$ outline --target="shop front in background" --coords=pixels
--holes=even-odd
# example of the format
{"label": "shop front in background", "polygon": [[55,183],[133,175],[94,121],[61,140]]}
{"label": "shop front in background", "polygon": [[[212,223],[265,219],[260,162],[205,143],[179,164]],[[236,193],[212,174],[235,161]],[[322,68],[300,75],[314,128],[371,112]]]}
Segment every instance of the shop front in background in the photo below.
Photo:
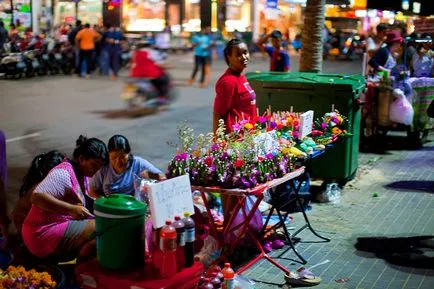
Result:
{"label": "shop front in background", "polygon": [[[18,27],[19,31],[23,31],[27,28],[33,27],[32,25],[31,0],[0,0],[0,19],[2,19],[5,25],[6,29],[9,29],[9,25],[13,22]],[[11,10],[11,2],[13,8]],[[13,9],[13,14],[11,13]]]}
{"label": "shop front in background", "polygon": [[182,31],[199,31],[201,26],[201,4],[205,5],[207,1],[195,0],[124,0],[122,3],[122,24],[128,32],[136,32],[149,31],[156,32],[164,30],[167,24],[170,28],[172,33],[176,34]]}
{"label": "shop front in background", "polygon": [[83,24],[84,23],[88,23],[92,25],[101,25],[103,21],[102,18],[103,5],[103,1],[99,0],[83,0],[77,3],[72,1],[55,0],[54,23],[55,25],[64,24],[62,23],[74,24],[77,19],[81,20]]}

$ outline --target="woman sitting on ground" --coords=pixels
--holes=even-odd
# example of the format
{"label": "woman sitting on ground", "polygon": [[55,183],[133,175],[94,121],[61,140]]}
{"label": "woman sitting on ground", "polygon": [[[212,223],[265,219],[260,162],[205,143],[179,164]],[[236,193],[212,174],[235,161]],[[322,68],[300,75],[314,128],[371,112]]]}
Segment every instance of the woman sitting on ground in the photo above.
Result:
{"label": "woman sitting on ground", "polygon": [[164,173],[163,173],[149,162],[142,158],[131,154],[131,148],[128,139],[121,135],[115,135],[108,141],[109,160],[111,161],[95,174],[91,181],[90,194],[91,197],[95,198],[112,194],[123,194],[134,195],[134,177],[139,176],[143,178],[149,178],[161,181],[166,178]]}
{"label": "woman sitting on ground", "polygon": [[57,151],[49,151],[51,152],[40,154],[34,158],[28,171],[23,180],[23,184],[20,189],[19,193],[20,199],[18,200],[12,213],[12,217],[13,221],[18,233],[21,233],[23,223],[31,208],[32,204],[31,199],[33,191],[38,184],[47,176],[51,169],[55,167],[64,161],[65,157],[63,154]]}
{"label": "woman sitting on ground", "polygon": [[86,208],[85,194],[88,194],[89,180],[107,161],[107,149],[104,143],[99,139],[80,136],[76,142],[77,146],[74,151],[72,160],[65,160],[50,171],[47,176],[35,189],[31,197],[32,207],[24,222],[22,229],[22,235],[24,243],[31,253],[40,258],[53,258],[57,260],[63,260],[67,258],[84,257],[90,254],[95,245],[93,238],[95,230],[95,220],[91,219],[93,217]]}

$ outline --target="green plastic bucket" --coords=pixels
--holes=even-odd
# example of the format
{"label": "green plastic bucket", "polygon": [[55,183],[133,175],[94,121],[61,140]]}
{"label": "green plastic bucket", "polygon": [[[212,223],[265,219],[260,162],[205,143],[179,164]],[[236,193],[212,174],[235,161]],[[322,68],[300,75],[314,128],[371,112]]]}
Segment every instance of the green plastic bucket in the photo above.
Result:
{"label": "green plastic bucket", "polygon": [[97,251],[97,258],[100,265],[106,268],[119,270],[143,265],[144,255],[144,227],[146,207],[144,203],[137,201],[133,196],[117,194],[113,194],[105,198],[100,198],[95,201],[95,210]]}

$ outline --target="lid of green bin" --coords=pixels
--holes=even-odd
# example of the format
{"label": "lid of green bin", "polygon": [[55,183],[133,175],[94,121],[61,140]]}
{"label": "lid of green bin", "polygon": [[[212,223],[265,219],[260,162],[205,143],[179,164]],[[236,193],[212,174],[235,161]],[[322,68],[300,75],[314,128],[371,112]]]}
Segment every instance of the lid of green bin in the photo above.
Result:
{"label": "lid of green bin", "polygon": [[322,89],[325,87],[329,88],[332,87],[336,90],[341,90],[350,91],[357,94],[366,87],[366,79],[361,75],[328,74],[301,72],[284,73],[280,72],[253,72],[251,73],[247,73],[246,76],[249,82],[260,82],[264,88],[267,87],[272,88],[313,90],[318,88]]}
{"label": "lid of green bin", "polygon": [[120,215],[129,216],[144,215],[146,211],[146,204],[136,200],[133,196],[127,195],[117,194],[113,194],[106,197],[100,198],[95,201],[95,211],[96,211],[108,214]]}

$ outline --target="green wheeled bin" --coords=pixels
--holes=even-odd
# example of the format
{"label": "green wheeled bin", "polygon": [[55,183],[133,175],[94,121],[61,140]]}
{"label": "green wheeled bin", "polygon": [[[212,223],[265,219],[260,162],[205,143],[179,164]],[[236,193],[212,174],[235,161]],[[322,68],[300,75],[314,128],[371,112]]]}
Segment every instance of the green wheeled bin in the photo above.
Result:
{"label": "green wheeled bin", "polygon": [[133,196],[118,194],[114,194],[107,197],[97,199],[95,202],[95,207],[94,211],[96,224],[97,258],[100,265],[106,268],[117,270],[141,266],[144,261],[144,228],[146,208],[145,204],[136,200]]}
{"label": "green wheeled bin", "polygon": [[334,181],[344,184],[355,176],[357,170],[361,120],[360,95],[366,91],[366,81],[362,75],[347,75],[304,73],[300,72],[290,73],[268,72],[259,73],[247,73],[247,79],[256,93],[258,109],[263,112],[270,106],[272,111],[289,111],[292,105],[295,112],[301,112],[309,110],[314,110],[314,120],[321,117],[332,110],[332,106],[347,118],[350,123],[350,132],[353,136],[337,143],[334,148],[311,162],[311,177],[323,179],[327,181]]}

